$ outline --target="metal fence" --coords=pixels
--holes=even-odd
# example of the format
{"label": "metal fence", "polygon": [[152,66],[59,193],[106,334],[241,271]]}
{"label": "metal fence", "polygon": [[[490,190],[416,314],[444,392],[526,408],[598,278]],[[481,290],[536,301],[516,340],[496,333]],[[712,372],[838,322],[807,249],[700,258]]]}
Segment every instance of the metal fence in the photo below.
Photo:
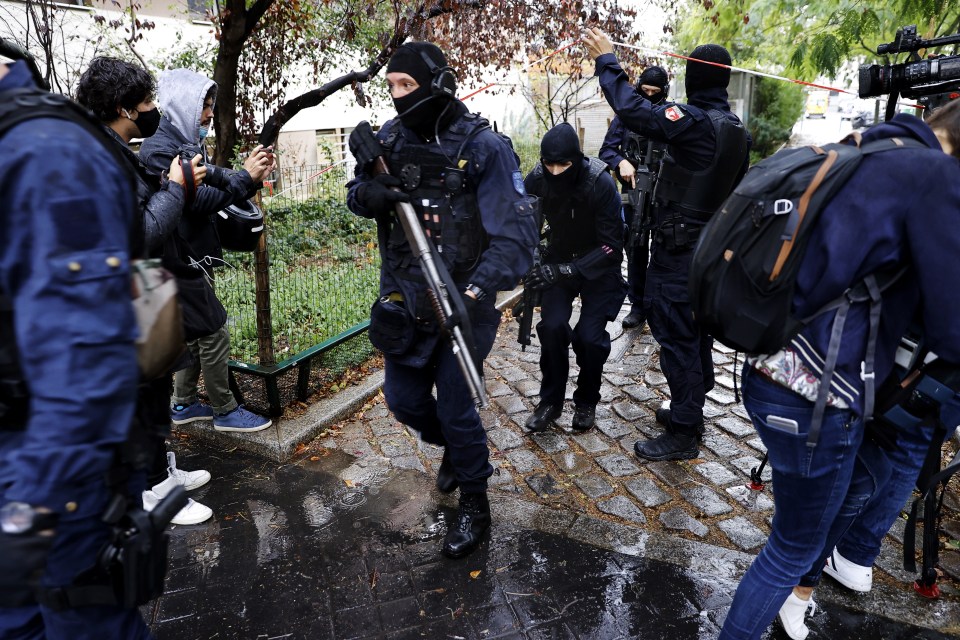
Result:
{"label": "metal fence", "polygon": [[375,223],[352,214],[346,207],[347,168],[345,162],[326,167],[302,167],[283,171],[273,186],[273,195],[264,194],[263,203],[266,220],[271,325],[267,334],[273,346],[276,363],[259,362],[254,254],[231,253],[224,257],[229,266],[217,278],[217,293],[227,310],[231,341],[231,367],[245,402],[256,409],[276,415],[293,400],[301,400],[321,389],[348,367],[369,357],[374,352],[365,334],[370,305],[378,292],[379,257]]}
{"label": "metal fence", "polygon": [[[216,290],[226,309],[231,338],[231,369],[235,390],[252,409],[276,416],[294,400],[302,400],[327,387],[349,367],[367,359],[375,352],[366,335],[370,306],[378,292],[380,258],[378,254],[375,223],[352,214],[346,207],[346,183],[353,174],[353,159],[349,158],[324,166],[283,167],[262,193],[266,222],[271,327],[265,328],[263,337],[272,345],[275,362],[259,362],[255,262],[253,253],[227,253],[227,268],[218,270]],[[513,140],[525,175],[539,159],[539,140]]]}

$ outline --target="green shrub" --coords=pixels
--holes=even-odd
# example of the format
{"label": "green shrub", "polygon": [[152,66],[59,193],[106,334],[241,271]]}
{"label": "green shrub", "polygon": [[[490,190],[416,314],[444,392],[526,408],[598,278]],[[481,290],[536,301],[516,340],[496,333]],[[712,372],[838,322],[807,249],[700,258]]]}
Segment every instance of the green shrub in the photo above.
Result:
{"label": "green shrub", "polygon": [[753,141],[750,155],[751,165],[771,155],[790,139],[793,127],[802,114],[804,103],[803,89],[798,85],[758,76],[754,89],[753,106],[749,124],[749,128]]}

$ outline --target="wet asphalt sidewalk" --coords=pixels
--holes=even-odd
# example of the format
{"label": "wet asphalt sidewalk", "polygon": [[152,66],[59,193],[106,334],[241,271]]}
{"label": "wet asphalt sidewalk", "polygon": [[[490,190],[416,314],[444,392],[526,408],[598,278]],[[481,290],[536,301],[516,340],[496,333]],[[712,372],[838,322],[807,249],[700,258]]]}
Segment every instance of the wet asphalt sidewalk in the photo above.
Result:
{"label": "wet asphalt sidewalk", "polygon": [[[422,443],[389,413],[380,395],[358,400],[354,388],[342,394],[360,409],[341,422],[321,425],[313,409],[268,431],[225,438],[200,421],[181,432],[174,445],[183,469],[208,468],[215,480],[193,497],[215,509],[212,523],[174,528],[168,593],[146,612],[159,639],[222,638],[716,638],[737,583],[768,536],[773,509],[771,486],[758,493],[745,486],[764,449],[734,392],[735,355],[721,346],[714,351],[717,381],[704,409],[707,427],[699,459],[645,464],[632,453],[635,441],[660,433],[652,414],[670,395],[658,364],[657,345],[647,330],[623,331],[618,322],[608,324],[614,346],[605,368],[596,428],[582,435],[570,430],[571,402],[553,430],[530,437],[521,427],[539,400],[538,342],[522,352],[516,342],[516,322],[504,321],[485,370],[491,405],[482,412],[495,469],[490,492],[494,522],[489,538],[475,554],[458,562],[443,558],[438,550],[457,501],[432,489],[442,450]],[[960,604],[954,580],[941,581],[945,596],[937,601],[922,600],[909,588],[914,577],[901,569],[902,520],[886,539],[871,594],[853,595],[826,579],[814,596],[821,606],[809,625],[822,638],[938,638],[960,633]],[[264,438],[291,442],[290,424],[311,424],[320,435],[284,464],[240,452],[245,446],[261,452]],[[956,500],[948,499],[943,530],[960,538]],[[944,550],[940,565],[957,576],[960,553]],[[578,371],[571,362],[568,401]],[[787,638],[778,628],[767,637]]]}
{"label": "wet asphalt sidewalk", "polygon": [[[214,482],[195,493],[218,514],[212,522],[195,527],[173,527],[167,594],[143,610],[159,640],[248,638],[331,639],[371,638],[502,639],[716,638],[745,559],[694,546],[674,548],[677,557],[668,562],[645,552],[664,546],[650,534],[603,520],[548,508],[504,494],[494,494],[495,525],[479,550],[464,560],[449,560],[438,554],[446,523],[455,514],[454,501],[433,491],[431,478],[421,472],[371,465],[339,451],[307,450],[294,462],[280,465],[237,453],[224,454],[180,443],[180,461],[184,469],[205,465],[214,475]],[[877,639],[944,638],[948,636],[832,605],[810,621],[820,638]],[[777,628],[765,637],[786,638]]]}

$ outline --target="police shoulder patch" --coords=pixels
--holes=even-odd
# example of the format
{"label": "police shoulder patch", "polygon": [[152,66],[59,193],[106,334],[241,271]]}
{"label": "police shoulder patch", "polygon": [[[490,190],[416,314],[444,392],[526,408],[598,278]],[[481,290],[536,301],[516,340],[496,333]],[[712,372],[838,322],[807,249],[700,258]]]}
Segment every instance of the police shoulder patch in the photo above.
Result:
{"label": "police shoulder patch", "polygon": [[525,196],[526,194],[522,173],[518,170],[512,173],[512,178],[513,186],[516,192],[521,196]]}
{"label": "police shoulder patch", "polygon": [[669,120],[675,122],[680,120],[686,115],[678,106],[674,105],[666,109],[664,113],[665,117]]}

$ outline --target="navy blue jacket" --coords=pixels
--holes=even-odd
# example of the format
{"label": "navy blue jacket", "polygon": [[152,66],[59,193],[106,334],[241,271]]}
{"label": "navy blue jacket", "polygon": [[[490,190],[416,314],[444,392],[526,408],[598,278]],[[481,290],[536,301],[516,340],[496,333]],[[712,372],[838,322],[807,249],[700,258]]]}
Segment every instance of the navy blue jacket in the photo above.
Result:
{"label": "navy blue jacket", "polygon": [[[716,136],[706,110],[718,110],[725,113],[729,119],[739,122],[738,118],[731,112],[726,89],[716,88],[697,92],[688,96],[688,104],[667,102],[660,105],[654,105],[637,92],[613,54],[605,54],[597,57],[595,73],[605,97],[625,127],[645,137],[670,145],[670,154],[682,167],[692,170],[703,169],[711,164],[716,144]],[[742,161],[742,175],[747,169],[749,157]]]}
{"label": "navy blue jacket", "polygon": [[[823,210],[810,239],[798,276],[794,304],[797,316],[808,316],[868,275],[890,265],[910,265],[907,274],[883,295],[882,312],[875,367],[878,384],[890,373],[897,344],[917,310],[921,311],[924,334],[931,349],[947,361],[960,364],[960,189],[960,161],[943,153],[934,133],[920,119],[899,114],[890,122],[875,126],[864,135],[864,142],[879,138],[912,137],[926,144],[930,149],[900,149],[867,156],[844,187]],[[858,412],[862,412],[864,386],[860,376],[869,325],[867,304],[852,306],[844,330],[832,391],[847,401]],[[813,372],[822,370],[834,314],[830,312],[815,320],[790,343]]]}
{"label": "navy blue jacket", "polygon": [[[0,289],[12,299],[16,340],[31,399],[29,420],[25,432],[0,431],[0,502],[15,500],[48,507],[68,521],[102,514],[108,497],[104,482],[116,445],[125,441],[132,421],[138,381],[135,341],[137,327],[130,296],[129,245],[135,205],[124,172],[117,166],[113,155],[80,126],[62,119],[37,118],[20,123],[3,136],[4,153],[0,155]],[[0,82],[0,91],[34,85],[25,64],[17,62]]]}
{"label": "navy blue jacket", "polygon": [[[464,156],[472,158],[465,168],[468,184],[473,186],[480,217],[488,242],[469,278],[469,282],[482,290],[492,305],[498,291],[512,289],[529,269],[538,239],[537,217],[527,198],[516,156],[506,140],[487,128],[471,138],[464,149]],[[385,264],[381,266],[380,295],[401,291],[410,306],[415,309],[419,285],[406,279],[398,278]],[[348,185],[348,206],[354,213],[366,217],[375,217],[357,199],[359,187],[371,177],[358,165],[356,176]],[[399,128],[406,140],[420,140],[416,133],[402,125],[398,119],[392,119],[384,124],[377,133],[377,139],[383,142],[394,128]],[[457,158],[459,145],[448,140],[447,130],[440,133],[438,141],[448,157]],[[417,352],[421,354],[428,353],[439,336],[435,335],[424,339]],[[380,249],[390,251],[390,247]]]}

